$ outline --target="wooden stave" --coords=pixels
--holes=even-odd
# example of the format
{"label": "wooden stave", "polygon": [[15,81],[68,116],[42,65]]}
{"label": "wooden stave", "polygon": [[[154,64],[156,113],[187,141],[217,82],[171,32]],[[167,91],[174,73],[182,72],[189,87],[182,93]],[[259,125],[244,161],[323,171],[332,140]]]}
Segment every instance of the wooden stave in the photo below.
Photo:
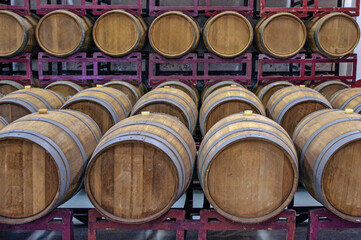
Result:
{"label": "wooden stave", "polygon": [[[280,85],[284,87],[291,86],[295,86],[292,83],[284,81],[279,81],[272,83],[265,86],[257,89],[257,93],[256,94],[266,108],[267,104],[268,101],[263,101],[265,96],[269,90],[270,91],[273,87],[277,86],[281,86]],[[267,99],[269,100],[269,98]]]}
{"label": "wooden stave", "polygon": [[339,87],[350,88],[348,85],[340,81],[334,80],[336,81],[327,81],[318,85],[314,87],[314,89],[322,94],[326,97],[326,99],[330,101],[332,97],[336,92],[330,95],[326,92],[324,92],[325,88],[334,85],[332,84],[341,86]]}
{"label": "wooden stave", "polygon": [[[271,97],[266,107],[267,114],[270,118],[274,120],[282,126],[282,122],[284,117],[291,108],[301,103],[305,100],[310,101],[315,101],[323,105],[327,108],[332,108],[331,104],[330,104],[326,98],[325,98],[319,93],[313,89],[296,86],[293,87],[285,88],[278,91]],[[283,98],[297,94],[297,93],[301,92],[308,92],[306,96],[295,96],[291,101],[287,102],[282,101]],[[275,109],[281,107],[280,111]]]}
{"label": "wooden stave", "polygon": [[[192,135],[187,133],[187,128],[178,120],[176,118],[166,114],[156,113],[151,113],[147,116],[139,115],[132,116],[120,122],[114,126],[105,134],[95,150],[86,170],[84,183],[87,194],[90,200],[97,210],[101,212],[105,216],[113,220],[113,221],[130,224],[147,222],[156,219],[168,211],[177,199],[180,198],[189,186],[192,178],[192,174],[195,162],[196,150],[194,141]],[[178,194],[171,204],[170,204],[162,211],[154,215],[139,219],[130,219],[122,218],[106,211],[99,204],[91,192],[90,181],[90,173],[94,164],[97,159],[107,148],[106,144],[113,139],[115,139],[122,134],[121,132],[119,136],[119,131],[125,133],[127,132],[127,128],[139,125],[147,125],[165,130],[172,129],[167,131],[177,138],[182,137],[182,143],[184,148],[188,148],[188,160],[185,160],[187,157],[182,158],[183,162],[185,163],[189,162],[191,170],[187,173],[186,179],[186,183],[182,189],[178,185]],[[165,119],[171,122],[171,124],[163,124]],[[176,130],[175,126],[180,127],[178,131]],[[136,133],[141,135],[141,131]]]}
{"label": "wooden stave", "polygon": [[339,91],[335,93],[330,101],[332,106],[336,109],[342,109],[340,110],[350,109],[354,109],[355,113],[360,113],[361,111],[361,88],[346,88],[346,89]]}
{"label": "wooden stave", "polygon": [[[218,89],[210,94],[203,103],[200,110],[199,115],[199,122],[202,135],[205,136],[206,132],[206,127],[205,125],[208,117],[213,110],[220,104],[229,100],[241,100],[242,102],[246,102],[258,110],[258,113],[262,115],[266,115],[265,109],[264,109],[263,105],[258,98],[258,97],[248,90],[242,87],[236,87],[231,86],[227,87],[223,87]],[[223,97],[220,95],[227,93],[231,93],[229,92],[233,92],[233,96],[227,97],[228,96]],[[218,95],[221,98],[216,99]],[[254,100],[252,102],[251,96]]]}
{"label": "wooden stave", "polygon": [[341,16],[345,17],[354,22],[355,26],[357,26],[358,36],[358,40],[360,39],[360,30],[356,21],[351,17],[346,14],[337,12],[336,12],[325,15],[325,16],[321,18],[319,17],[314,17],[307,21],[306,23],[306,27],[308,32],[307,43],[307,48],[311,51],[317,53],[319,53],[329,58],[336,58],[344,56],[350,53],[355,49],[358,44],[358,41],[356,43],[353,48],[352,48],[348,51],[344,53],[338,54],[332,54],[323,49],[320,44],[319,41],[318,35],[323,23],[324,23],[332,17],[335,16]]}
{"label": "wooden stave", "polygon": [[[128,97],[122,92],[118,90],[112,88],[106,87],[97,87],[93,88],[90,88],[82,91],[75,95],[63,104],[62,109],[71,109],[72,104],[75,104],[83,102],[92,102],[96,103],[100,105],[109,112],[112,118],[113,125],[122,120],[128,117],[132,106],[130,101]],[[103,134],[109,129],[101,129]]]}
{"label": "wooden stave", "polygon": [[[20,90],[24,88],[22,85],[14,81],[8,80],[0,80],[0,87],[1,89],[1,85],[7,85],[14,88],[14,91]],[[5,92],[0,89],[0,93],[4,94],[2,95],[7,95],[5,94],[11,93],[7,91]],[[12,90],[11,92],[13,92]]]}
{"label": "wooden stave", "polygon": [[[181,90],[172,88],[159,88],[151,91],[146,94],[141,98],[138,101],[134,106],[132,111],[130,115],[132,116],[140,113],[145,108],[153,103],[162,102],[166,102],[170,104],[179,108],[187,118],[188,125],[187,127],[192,134],[195,131],[198,115],[197,107],[193,101],[191,97],[190,97],[185,93]],[[168,97],[159,97],[159,95],[168,95]],[[174,96],[174,98],[169,98],[169,96]]]}
{"label": "wooden stave", "polygon": [[211,86],[208,86],[203,89],[201,96],[201,103],[203,103],[210,94],[214,91],[224,86],[237,85],[235,86],[243,87],[242,85],[236,82],[230,81],[231,80],[227,81],[221,81]]}
{"label": "wooden stave", "polygon": [[[300,51],[301,51],[304,46],[306,42],[307,36],[307,31],[305,26],[303,22],[296,16],[290,13],[285,12],[281,12],[275,14],[270,17],[266,18],[262,18],[256,25],[254,29],[255,36],[254,37],[255,41],[255,45],[260,52],[264,54],[266,54],[274,58],[278,58],[282,59],[289,58],[295,55]],[[297,20],[303,26],[303,30],[305,37],[305,38],[301,47],[294,52],[287,55],[282,55],[275,53],[271,52],[265,45],[261,36],[264,28],[270,21],[279,16],[288,16],[293,18]]]}
{"label": "wooden stave", "polygon": [[[37,112],[40,108],[45,108],[49,110],[59,109],[65,102],[64,98],[58,94],[52,91],[38,88],[32,88],[28,89],[23,89],[10,93],[5,96],[0,100],[0,104],[12,104],[19,105],[29,111],[28,114]],[[4,116],[9,123],[15,120],[17,120]]]}
{"label": "wooden stave", "polygon": [[[300,179],[307,190],[315,199],[321,203],[333,213],[341,218],[345,219],[352,222],[359,222],[361,217],[349,215],[340,211],[329,202],[322,186],[322,180],[325,168],[327,167],[327,163],[337,151],[353,141],[360,141],[360,136],[357,136],[351,140],[346,138],[346,141],[343,140],[346,135],[350,134],[353,130],[357,131],[361,125],[361,118],[359,114],[351,113],[349,114],[344,111],[335,109],[327,109],[315,112],[309,115],[302,120],[297,127],[293,136],[293,140],[295,144],[299,157],[300,165]],[[352,121],[352,128],[346,129],[351,125],[344,125]],[[305,167],[307,165],[312,172],[308,171]],[[316,128],[312,130],[311,126]],[[317,147],[311,147],[317,144]],[[326,159],[328,155],[330,158]]]}
{"label": "wooden stave", "polygon": [[13,57],[19,54],[24,52],[26,53],[30,53],[37,49],[37,42],[35,38],[35,29],[39,19],[36,15],[32,14],[23,17],[11,11],[4,10],[6,11],[1,11],[2,14],[6,14],[11,16],[12,17],[17,20],[18,23],[22,26],[24,33],[24,39],[21,45],[18,49],[13,52],[5,54],[0,54],[0,57]]}
{"label": "wooden stave", "polygon": [[[200,27],[197,21],[196,21],[191,17],[179,11],[169,11],[159,16],[155,19],[154,20],[150,26],[149,29],[148,37],[149,43],[154,50],[161,55],[167,58],[180,58],[182,57],[188,53],[194,51],[198,45],[198,44],[200,40]],[[170,15],[173,14],[181,16],[191,23],[193,25],[195,33],[195,37],[191,47],[190,45],[188,49],[181,53],[175,54],[167,54],[163,52],[160,51],[153,43],[151,38],[152,34],[152,28],[157,21],[161,18],[168,15]]]}
{"label": "wooden stave", "polygon": [[[83,52],[87,50],[91,47],[92,43],[92,38],[91,34],[93,25],[93,21],[90,17],[83,15],[85,16],[80,16],[73,13],[67,10],[65,10],[59,9],[61,10],[56,10],[49,13],[42,17],[38,23],[35,32],[37,41],[40,47],[46,52],[57,57],[66,57],[70,56],[75,53],[79,52]],[[82,30],[82,35],[81,40],[76,48],[70,51],[61,53],[56,53],[50,49],[48,49],[43,45],[39,36],[39,33],[42,22],[48,17],[54,14],[58,14],[59,13],[64,14],[69,16],[75,20]]]}
{"label": "wooden stave", "polygon": [[[83,174],[78,174],[84,172],[88,161],[92,153],[101,137],[100,130],[94,121],[86,115],[75,111],[67,110],[59,110],[55,111],[49,111],[41,114],[35,113],[31,114],[19,119],[0,131],[0,137],[4,142],[8,138],[15,138],[30,141],[36,144],[41,144],[42,140],[45,144],[50,139],[49,145],[46,145],[46,150],[53,158],[57,164],[58,172],[66,172],[71,174],[66,178],[68,183],[67,186],[59,187],[54,198],[45,209],[34,215],[20,218],[12,218],[0,216],[0,222],[8,224],[21,224],[31,222],[44,216],[61,204],[71,198],[75,193],[79,191],[82,184],[82,180]],[[49,125],[58,128],[62,131],[62,136],[67,139],[63,140],[57,135],[52,134],[44,125]],[[62,147],[66,146],[65,141],[70,140],[77,143],[72,145],[72,150],[68,151],[64,148],[64,153]],[[79,163],[74,165],[74,161],[82,162],[81,169],[76,169]],[[66,122],[70,119],[77,122],[76,126],[72,126],[72,122]],[[27,127],[27,123],[36,124],[36,127]],[[64,171],[64,165],[67,165],[69,169]],[[62,151],[59,155],[55,154],[56,151]],[[63,168],[59,165],[63,161]],[[59,175],[59,180],[64,181]],[[25,130],[27,128],[32,130]],[[76,149],[76,151],[71,151]],[[76,156],[74,157],[74,152]]]}
{"label": "wooden stave", "polygon": [[[245,52],[250,46],[251,45],[253,41],[253,37],[254,33],[253,32],[253,28],[250,22],[242,15],[234,11],[224,11],[207,20],[203,28],[203,41],[208,51],[209,51],[221,57],[226,58],[233,58],[238,56]],[[225,15],[234,15],[240,18],[248,25],[250,33],[250,38],[248,44],[239,52],[232,54],[226,55],[228,54],[221,53],[212,47],[208,40],[207,35],[208,30],[211,24],[220,17],[224,16]]]}
{"label": "wooden stave", "polygon": [[[202,188],[207,198],[218,213],[227,218],[235,222],[250,223],[255,223],[262,222],[275,216],[282,212],[284,208],[288,206],[289,202],[291,202],[298,186],[298,165],[297,154],[294,148],[292,140],[284,129],[274,121],[259,114],[253,114],[249,116],[242,113],[234,114],[224,118],[215,124],[205,136],[199,149],[198,154],[197,168],[198,174]],[[285,151],[288,152],[289,156],[292,160],[291,164],[293,168],[294,178],[292,190],[287,198],[279,208],[267,215],[255,218],[243,218],[231,215],[221,209],[212,199],[209,194],[205,181],[208,178],[204,175],[210,172],[208,168],[211,163],[212,159],[207,158],[203,155],[209,155],[209,151],[216,149],[218,153],[227,146],[224,145],[220,148],[216,148],[222,140],[220,141],[217,137],[217,132],[221,132],[226,127],[233,124],[242,123],[243,121],[248,122],[263,123],[271,126],[270,124],[281,133],[281,134],[276,134],[277,138],[283,138],[284,147],[286,147]],[[226,131],[222,134],[221,139],[225,137],[230,132]],[[241,131],[238,133],[246,133],[245,131]],[[215,143],[209,146],[209,142]],[[217,138],[214,142],[211,140]],[[212,156],[216,156],[216,154],[212,154]],[[230,145],[230,142],[226,143]],[[282,133],[283,137],[281,137]]]}
{"label": "wooden stave", "polygon": [[[132,94],[131,96],[127,95],[132,104],[133,107],[137,101],[144,95],[144,93],[141,89],[141,86],[135,86],[127,82],[119,80],[113,80],[109,82],[104,84],[103,86],[105,87],[109,87],[122,91],[121,89],[122,87],[126,87],[128,89],[132,92]],[[118,88],[115,86],[119,85],[120,87]]]}
{"label": "wooden stave", "polygon": [[155,87],[157,88],[154,89],[161,88],[167,86],[173,87],[178,89],[183,90],[191,97],[196,105],[197,107],[199,104],[199,98],[198,91],[195,87],[191,86],[179,81],[168,81],[163,83],[162,83]]}
{"label": "wooden stave", "polygon": [[[44,89],[47,89],[52,90],[53,87],[59,86],[63,86],[63,85],[72,89],[78,93],[79,92],[83,90],[83,88],[77,84],[70,81],[63,80],[59,80],[59,81],[54,82],[46,86]],[[61,95],[66,99],[68,99],[70,98],[61,93],[54,90],[52,91],[56,92]]]}
{"label": "wooden stave", "polygon": [[[117,10],[112,10],[106,13],[101,15],[94,24],[92,36],[95,44],[101,51],[108,55],[115,57],[121,57],[130,54],[130,53],[135,51],[139,51],[144,47],[146,39],[148,27],[146,23],[142,18],[141,16],[136,16],[129,13],[125,11],[120,9],[115,9]],[[113,53],[108,51],[101,46],[98,42],[96,38],[96,30],[100,22],[98,21],[111,14],[124,14],[130,18],[133,19],[136,24],[138,28],[139,34],[137,43],[132,47],[129,51],[121,53]]]}

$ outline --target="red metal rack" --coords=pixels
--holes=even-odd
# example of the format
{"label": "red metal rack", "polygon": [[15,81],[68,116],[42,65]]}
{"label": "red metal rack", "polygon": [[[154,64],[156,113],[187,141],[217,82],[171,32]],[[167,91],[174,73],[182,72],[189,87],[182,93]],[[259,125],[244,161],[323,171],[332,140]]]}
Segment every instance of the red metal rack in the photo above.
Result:
{"label": "red metal rack", "polygon": [[342,229],[357,228],[361,228],[361,223],[358,223],[350,222],[340,218],[324,208],[320,208],[322,209],[317,209],[309,211],[309,217],[308,236],[308,240],[317,240],[318,230],[325,229]]}
{"label": "red metal rack", "polygon": [[105,219],[94,209],[89,210],[88,229],[88,240],[96,240],[96,230],[122,230],[126,229],[131,230],[167,230],[176,231],[176,240],[185,240],[185,231],[198,231],[198,240],[207,240],[207,231],[240,230],[286,230],[286,240],[293,240],[294,238],[296,225],[296,212],[293,210],[285,210],[279,215],[263,223],[249,224],[236,223],[224,218],[214,210],[201,210],[200,215],[200,220],[191,220],[185,219],[185,210],[179,209],[172,209],[167,213],[158,219],[149,223],[139,224],[124,224],[112,222]]}
{"label": "red metal rack", "polygon": [[0,231],[16,231],[20,230],[27,231],[45,230],[56,231],[62,231],[62,240],[71,240],[74,238],[73,231],[73,225],[72,218],[73,214],[72,210],[68,209],[56,209],[46,216],[33,222],[25,224],[15,225],[0,224]]}
{"label": "red metal rack", "polygon": [[198,0],[193,0],[193,4],[188,6],[160,6],[156,4],[157,0],[149,0],[149,16],[158,16],[163,13],[167,11],[181,11],[189,15],[194,17],[198,16],[199,12],[205,12],[205,15],[208,17],[212,16],[222,11],[230,11],[230,10],[238,12],[244,15],[249,17],[253,16],[254,8],[254,0],[243,0],[243,6],[228,6],[224,5],[220,6],[212,5],[210,0],[205,0],[205,5],[200,5]]}
{"label": "red metal rack", "polygon": [[[319,0],[313,0],[311,4],[308,0],[297,0],[298,5],[295,0],[291,0],[291,7],[266,7],[266,1],[273,1],[271,0],[260,0],[260,17],[268,17],[278,12],[290,12],[294,14],[299,17],[307,17],[308,13],[313,13],[314,16],[320,17],[332,12],[342,12],[347,14],[353,17],[359,16],[360,0],[356,0],[356,7],[323,7],[319,5]],[[342,0],[341,3],[342,5]]]}
{"label": "red metal rack", "polygon": [[[348,84],[354,84],[356,80],[357,60],[357,54],[350,54],[344,57],[337,59],[329,59],[319,54],[314,54],[309,58],[304,54],[299,54],[289,59],[276,59],[263,54],[258,55],[258,84],[263,85],[271,83],[277,81],[289,81],[293,83],[298,84],[304,83],[304,81],[309,81],[311,82],[316,81],[319,83],[329,80],[340,80]],[[339,76],[337,71],[328,72],[324,72],[320,73],[316,71],[317,64],[323,64],[325,63],[332,63],[336,64],[347,63],[352,63],[352,71],[351,75],[347,76]],[[266,72],[264,68],[266,64],[290,64],[290,71],[285,75],[281,75],[277,72],[273,73]],[[299,67],[296,73],[292,67],[296,65]]]}
{"label": "red metal rack", "polygon": [[22,4],[14,5],[8,4],[11,2],[9,1],[3,0],[1,1],[0,2],[0,10],[9,10],[14,12],[22,16],[29,15],[30,13],[30,0],[22,0]]}
{"label": "red metal rack", "polygon": [[[149,85],[154,86],[169,80],[178,80],[191,85],[196,85],[198,81],[203,81],[205,85],[210,85],[216,82],[224,80],[233,80],[242,84],[247,85],[251,85],[252,67],[252,54],[247,53],[233,59],[223,59],[211,54],[206,53],[203,58],[199,58],[196,53],[191,53],[179,59],[168,59],[163,57],[158,54],[150,54],[149,59]],[[211,67],[215,64],[224,64],[225,67],[228,64],[238,64],[241,66],[241,70],[237,71],[212,71]],[[182,70],[183,71],[173,72],[162,71],[159,66],[163,64],[167,64],[176,65],[185,64]]]}
{"label": "red metal rack", "polygon": [[87,10],[92,10],[92,15],[100,15],[110,10],[118,9],[122,9],[131,13],[135,15],[139,15],[142,14],[142,0],[133,0],[137,2],[131,5],[127,4],[112,4],[111,0],[104,1],[96,0],[80,0],[80,4],[74,5],[54,3],[55,4],[41,3],[45,0],[36,0],[36,13],[40,15],[44,15],[54,10],[61,9],[66,9],[75,13],[79,15],[85,15]]}
{"label": "red metal rack", "polygon": [[[11,58],[0,58],[0,79],[5,80],[10,80],[15,81],[23,85],[31,85],[33,76],[32,72],[31,63],[31,54],[29,53],[25,53]],[[24,66],[24,70],[18,70],[14,69],[14,63],[17,63]]]}
{"label": "red metal rack", "polygon": [[[123,81],[127,81],[135,85],[139,85],[142,81],[142,57],[141,53],[137,52],[131,54],[127,56],[120,58],[113,58],[99,52],[93,54],[94,60],[94,72],[93,82],[96,84],[103,84],[113,79],[122,79]],[[136,70],[129,69],[131,70],[123,69],[120,71],[112,71],[111,67],[111,63],[130,63]],[[102,71],[102,67],[106,69]]]}

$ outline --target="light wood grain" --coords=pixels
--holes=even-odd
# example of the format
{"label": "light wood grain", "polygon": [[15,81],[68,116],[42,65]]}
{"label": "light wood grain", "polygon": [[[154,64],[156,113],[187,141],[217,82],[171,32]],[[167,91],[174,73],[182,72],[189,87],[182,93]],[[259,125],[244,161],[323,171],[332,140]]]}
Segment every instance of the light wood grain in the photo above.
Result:
{"label": "light wood grain", "polygon": [[327,81],[325,82],[320,84],[314,87],[314,89],[322,94],[327,99],[330,101],[332,96],[337,92],[344,89],[349,88],[351,87],[340,81]]}
{"label": "light wood grain", "polygon": [[[191,135],[183,124],[175,118],[165,114],[150,113],[149,116],[136,115],[121,121],[108,131],[99,144],[87,168],[85,178],[85,189],[93,205],[105,216],[117,222],[130,223],[138,223],[150,221],[159,217],[169,210],[174,203],[185,191],[191,179],[196,153],[195,143]],[[106,145],[110,141],[114,141],[110,146]],[[169,150],[176,155],[171,156]],[[179,174],[183,171],[185,175]]]}
{"label": "light wood grain", "polygon": [[62,95],[63,96],[67,99],[71,98],[73,96],[83,90],[83,88],[77,84],[70,81],[65,81],[59,80],[61,81],[57,81],[46,86],[45,89],[49,89],[54,91]]}
{"label": "light wood grain", "polygon": [[346,88],[335,93],[331,99],[330,98],[330,102],[334,108],[339,109],[345,110],[346,109],[352,109],[357,113],[361,113],[361,88]]}
{"label": "light wood grain", "polygon": [[0,94],[5,95],[9,94],[9,93],[25,88],[22,85],[14,81],[8,80],[0,80]]}
{"label": "light wood grain", "polygon": [[213,92],[220,88],[227,86],[236,85],[236,86],[243,87],[241,84],[235,82],[230,80],[225,80],[227,81],[221,81],[209,86],[204,87],[201,97],[202,100],[202,104],[208,96]]}
{"label": "light wood grain", "polygon": [[298,185],[298,165],[296,152],[289,136],[277,123],[263,116],[256,114],[248,116],[238,113],[225,118],[220,121],[206,134],[199,150],[198,161],[198,175],[202,187],[207,198],[218,213],[233,221],[248,223],[262,222],[280,213],[292,199]]}
{"label": "light wood grain", "polygon": [[[99,129],[89,117],[79,112],[63,111],[49,111],[44,114],[35,113],[22,118],[4,128],[0,132],[0,177],[2,184],[0,191],[0,223],[19,224],[33,221],[44,216],[63,202],[69,199],[79,188],[87,162],[95,148],[97,143],[101,136]],[[69,176],[65,169],[64,164],[69,166]],[[43,139],[44,143],[40,143],[39,139]]]}
{"label": "light wood grain", "polygon": [[287,87],[294,86],[292,83],[284,81],[278,81],[273,83],[272,83],[265,86],[258,87],[256,94],[259,98],[265,107],[266,107],[269,100],[274,93],[283,88]]}
{"label": "light wood grain", "polygon": [[119,80],[113,80],[103,85],[105,87],[109,87],[122,91],[128,97],[132,104],[133,107],[135,104],[144,94],[145,93],[143,89],[144,85],[142,84],[141,84],[138,86],[133,85],[127,82]]}
{"label": "light wood grain", "polygon": [[199,103],[199,94],[197,88],[193,86],[190,86],[182,82],[178,81],[168,81],[161,84],[160,84],[155,88],[161,88],[165,86],[170,86],[168,87],[175,88],[181,90],[189,95],[193,100],[197,107],[198,107]]}

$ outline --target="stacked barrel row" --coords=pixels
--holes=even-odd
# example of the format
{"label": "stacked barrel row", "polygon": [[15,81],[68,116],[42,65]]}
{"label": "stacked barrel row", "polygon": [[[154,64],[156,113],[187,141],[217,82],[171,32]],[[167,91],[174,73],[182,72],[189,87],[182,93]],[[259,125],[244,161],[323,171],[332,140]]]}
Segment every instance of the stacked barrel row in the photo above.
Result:
{"label": "stacked barrel row", "polygon": [[[304,22],[293,14],[282,12],[261,20],[253,27],[250,21],[241,14],[231,11],[222,12],[209,19],[204,25],[202,34],[200,26],[195,19],[181,12],[171,11],[163,14],[154,19],[149,28],[148,40],[151,46],[158,53],[168,58],[179,58],[196,49],[202,35],[204,44],[208,51],[225,58],[231,58],[241,55],[251,46],[252,42],[260,52],[276,58],[288,58],[293,56],[305,47],[309,51],[320,53],[329,58],[337,58],[352,52],[357,45],[360,37],[360,31],[357,22],[349,16],[343,13],[332,13],[320,18],[316,17]],[[112,10],[102,15],[95,21],[89,16],[79,16],[67,10],[57,10],[49,13],[40,19],[34,15],[22,17],[10,11],[0,11],[0,20],[3,24],[0,27],[2,34],[0,38],[0,57],[11,57],[23,52],[32,52],[36,50],[36,41],[44,52],[60,57],[67,57],[79,51],[86,51],[91,49],[94,42],[98,49],[107,54],[114,57],[120,57],[142,49],[145,45],[147,37],[148,27],[145,20],[139,16],[135,16],[123,10]]]}

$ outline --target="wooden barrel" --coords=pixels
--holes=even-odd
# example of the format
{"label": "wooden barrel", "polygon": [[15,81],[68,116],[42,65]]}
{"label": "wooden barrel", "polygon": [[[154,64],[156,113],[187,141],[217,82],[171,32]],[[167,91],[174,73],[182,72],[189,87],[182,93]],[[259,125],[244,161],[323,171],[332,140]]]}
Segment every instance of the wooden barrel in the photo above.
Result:
{"label": "wooden barrel", "polygon": [[118,90],[111,88],[107,87],[103,87],[100,85],[96,87],[84,90],[75,95],[66,102],[62,107],[64,109],[70,109],[82,112],[86,114],[92,118],[98,125],[103,135],[113,126],[120,121],[128,117],[132,106],[130,101],[126,95],[122,92]]}
{"label": "wooden barrel", "polygon": [[248,112],[234,114],[223,119],[213,126],[204,138],[198,153],[198,176],[205,195],[216,211],[232,221],[250,223],[262,222],[279,214],[292,200],[298,185],[298,168],[297,155],[291,139],[283,128],[269,118],[256,114],[252,114]]}
{"label": "wooden barrel", "polygon": [[6,80],[0,80],[0,94],[5,95],[6,95],[12,92],[23,89],[24,88],[23,85],[20,84],[14,81]]}
{"label": "wooden barrel", "polygon": [[157,52],[165,57],[170,58],[179,58],[194,50],[197,46],[199,42],[200,36],[200,28],[197,22],[193,18],[188,16],[181,12],[177,11],[170,11],[161,15],[154,20],[151,25],[149,29],[149,41],[153,49]]}
{"label": "wooden barrel", "polygon": [[361,197],[359,174],[361,170],[360,160],[361,148],[361,116],[350,111],[333,110],[329,109],[316,112],[309,115],[301,121],[295,131],[293,138],[296,148],[299,154],[301,178],[306,188],[310,194],[336,215],[349,221],[357,222],[361,222],[361,211],[360,207]]}
{"label": "wooden barrel", "polygon": [[268,116],[284,127],[291,137],[293,132],[297,125],[303,118],[312,113],[319,110],[330,108],[332,108],[331,104],[319,93],[313,89],[301,86],[295,86],[282,89],[276,92],[269,100],[266,108]]}
{"label": "wooden barrel", "polygon": [[0,176],[2,183],[0,201],[0,222],[8,224],[20,224],[33,221],[44,216],[74,195],[81,187],[82,177],[89,159],[101,137],[101,133],[94,121],[84,114],[74,111],[46,111],[41,110],[42,114],[37,113],[29,115],[17,120],[0,131]]}
{"label": "wooden barrel", "polygon": [[358,25],[356,21],[351,17],[344,13],[334,12],[336,13],[331,13],[321,18],[317,17],[310,19],[306,24],[308,32],[307,42],[307,46],[311,51],[322,54],[330,58],[335,58],[343,56],[348,54],[352,52],[358,44],[360,37],[360,30]]}
{"label": "wooden barrel", "polygon": [[354,112],[359,113],[361,113],[361,88],[349,88],[339,91],[333,95],[333,96],[330,100],[331,105],[335,108],[344,110],[347,109],[354,109]]}
{"label": "wooden barrel", "polygon": [[203,136],[210,130],[212,126],[222,119],[230,115],[243,111],[247,110],[251,110],[256,113],[266,115],[265,109],[260,101],[257,96],[250,91],[246,89],[232,85],[233,86],[224,87],[219,89],[215,91],[211,94],[209,96],[202,105],[199,116],[199,121],[201,132]]}
{"label": "wooden barrel", "polygon": [[197,106],[196,106],[191,97],[181,90],[173,88],[159,88],[153,90],[146,94],[137,102],[133,108],[131,115],[139,114],[144,111],[148,111],[156,113],[164,113],[176,117],[188,128],[192,134],[195,130],[198,114]]}
{"label": "wooden barrel", "polygon": [[253,28],[250,22],[242,15],[236,12],[232,11],[224,11],[209,19],[206,23],[203,29],[203,40],[206,47],[209,51],[221,57],[228,58],[232,58],[240,55],[247,50],[252,43],[253,39]]}
{"label": "wooden barrel", "polygon": [[327,81],[325,82],[320,84],[313,88],[317,91],[320,92],[324,97],[330,101],[331,97],[337,92],[344,89],[351,88],[348,85],[340,81]]}
{"label": "wooden barrel", "polygon": [[240,87],[244,87],[242,85],[233,81],[228,80],[226,81],[221,81],[213,85],[204,87],[203,91],[202,92],[201,98],[202,102],[203,103],[208,96],[215,91],[220,88],[227,86],[235,85]]}
{"label": "wooden barrel", "polygon": [[278,82],[274,82],[265,86],[260,87],[258,88],[256,93],[259,98],[265,107],[266,107],[269,100],[273,94],[279,90],[284,88],[286,87],[295,86],[291,83],[286,81],[276,81]]}
{"label": "wooden barrel", "polygon": [[178,81],[169,81],[162,83],[155,88],[161,88],[166,86],[170,86],[172,88],[180,89],[186,93],[192,98],[196,105],[197,107],[199,104],[199,96],[198,91],[194,86],[190,86],[182,82]]}
{"label": "wooden barrel", "polygon": [[91,34],[92,30],[93,22],[88,16],[80,16],[66,10],[55,10],[44,16],[39,22],[36,29],[36,38],[41,48],[48,53],[60,57],[67,57],[79,51],[86,51],[91,46],[92,40]]}
{"label": "wooden barrel", "polygon": [[0,99],[0,116],[2,116],[10,123],[17,119],[29,114],[37,112],[40,109],[47,109],[52,110],[59,109],[65,103],[65,99],[60,95],[54,91],[37,88],[27,88],[20,90],[16,91],[9,94]]}
{"label": "wooden barrel", "polygon": [[116,89],[121,91],[125,94],[127,95],[127,96],[131,102],[132,106],[136,105],[135,104],[144,94],[143,90],[142,90],[141,86],[135,86],[127,82],[118,80],[114,80],[116,81],[111,81],[103,85],[104,87],[108,87]]}
{"label": "wooden barrel", "polygon": [[61,80],[52,83],[46,86],[45,89],[49,89],[54,91],[62,95],[67,99],[71,98],[73,96],[83,90],[83,88],[77,84],[70,81],[65,81]]}
{"label": "wooden barrel", "polygon": [[270,17],[261,19],[257,24],[255,28],[255,44],[260,52],[268,55],[275,58],[287,58],[291,57],[299,52],[303,47],[306,41],[307,35],[306,27],[302,21],[296,16],[290,13],[283,12],[275,14]]}
{"label": "wooden barrel", "polygon": [[85,176],[85,188],[91,202],[101,214],[114,221],[126,223],[141,223],[156,219],[168,211],[172,206],[182,195],[190,184],[192,176],[196,153],[195,143],[192,136],[184,125],[175,118],[165,114],[151,113],[147,116],[139,115],[128,118],[120,122],[109,130],[98,145],[88,165]]}
{"label": "wooden barrel", "polygon": [[0,115],[0,130],[3,128],[7,125],[8,125],[7,121],[2,117]]}
{"label": "wooden barrel", "polygon": [[94,25],[93,32],[93,38],[96,45],[101,51],[111,56],[116,57],[120,57],[131,53],[132,52],[141,50],[143,47],[146,39],[146,35],[148,27],[144,21],[140,16],[135,16],[123,10],[112,10],[100,16]]}
{"label": "wooden barrel", "polygon": [[0,57],[12,57],[21,53],[28,53],[32,52],[36,49],[37,43],[35,37],[35,29],[39,19],[36,15],[30,15],[22,17],[15,13],[10,11],[0,11],[0,23],[1,21],[0,30]]}

